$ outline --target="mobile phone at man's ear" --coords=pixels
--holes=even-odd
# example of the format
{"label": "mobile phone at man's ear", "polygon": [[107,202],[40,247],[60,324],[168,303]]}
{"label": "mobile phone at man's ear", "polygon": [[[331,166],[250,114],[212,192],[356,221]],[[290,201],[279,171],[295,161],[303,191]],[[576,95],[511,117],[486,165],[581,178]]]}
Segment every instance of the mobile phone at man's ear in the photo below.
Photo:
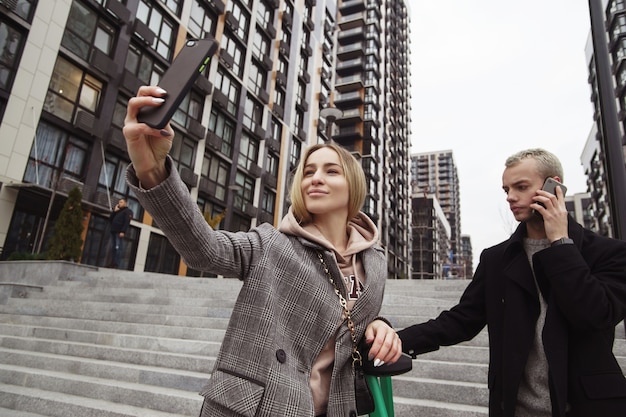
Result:
{"label": "mobile phone at man's ear", "polygon": [[137,118],[139,122],[145,123],[151,127],[158,129],[165,127],[196,80],[208,65],[211,57],[216,52],[218,45],[214,38],[209,35],[206,39],[194,40],[187,40],[185,45],[176,57],[157,85],[167,92],[163,103],[158,107],[145,106],[139,110]]}
{"label": "mobile phone at man's ear", "polygon": [[556,195],[556,186],[558,186],[562,189],[563,196],[565,196],[567,189],[567,187],[563,185],[563,184],[551,177],[548,177],[545,181],[542,190],[546,191],[552,194]]}

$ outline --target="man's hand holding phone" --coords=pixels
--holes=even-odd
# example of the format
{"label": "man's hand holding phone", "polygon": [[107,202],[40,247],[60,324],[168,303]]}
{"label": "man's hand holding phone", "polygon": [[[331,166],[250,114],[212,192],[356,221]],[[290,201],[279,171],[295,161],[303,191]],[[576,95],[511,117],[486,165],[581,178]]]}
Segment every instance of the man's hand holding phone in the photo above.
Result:
{"label": "man's hand holding phone", "polygon": [[565,186],[553,178],[550,177],[545,180],[543,188],[537,191],[537,195],[533,198],[538,207],[534,209],[543,219],[546,236],[550,242],[568,236],[568,212],[565,203],[565,193],[567,189]]}

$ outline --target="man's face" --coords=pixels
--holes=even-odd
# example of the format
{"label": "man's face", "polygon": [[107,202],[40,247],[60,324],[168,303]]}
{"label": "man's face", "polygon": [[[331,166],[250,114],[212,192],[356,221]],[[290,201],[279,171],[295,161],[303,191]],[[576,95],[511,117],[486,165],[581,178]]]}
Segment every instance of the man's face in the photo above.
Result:
{"label": "man's face", "polygon": [[119,199],[118,205],[121,209],[122,208],[126,206],[126,201],[122,199],[120,201]]}
{"label": "man's face", "polygon": [[502,177],[502,187],[507,196],[507,201],[516,220],[520,222],[525,222],[530,220],[541,219],[534,212],[530,205],[534,203],[533,198],[537,193],[535,192],[543,187],[544,178],[540,174],[538,169],[536,160],[532,158],[525,158],[519,163],[513,166],[506,168]]}

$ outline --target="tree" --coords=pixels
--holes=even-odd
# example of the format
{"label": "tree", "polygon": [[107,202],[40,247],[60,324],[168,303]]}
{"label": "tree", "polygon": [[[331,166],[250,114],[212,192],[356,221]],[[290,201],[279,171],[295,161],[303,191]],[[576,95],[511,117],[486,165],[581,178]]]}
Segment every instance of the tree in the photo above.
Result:
{"label": "tree", "polygon": [[226,214],[227,209],[224,209],[222,212],[212,217],[208,211],[204,213],[204,217],[208,224],[215,230],[216,230],[220,222],[222,221]]}
{"label": "tree", "polygon": [[54,226],[54,231],[50,241],[47,253],[47,258],[51,260],[63,260],[76,261],[80,259],[82,250],[83,212],[81,204],[82,198],[82,193],[78,187],[75,187],[70,190],[68,197]]}

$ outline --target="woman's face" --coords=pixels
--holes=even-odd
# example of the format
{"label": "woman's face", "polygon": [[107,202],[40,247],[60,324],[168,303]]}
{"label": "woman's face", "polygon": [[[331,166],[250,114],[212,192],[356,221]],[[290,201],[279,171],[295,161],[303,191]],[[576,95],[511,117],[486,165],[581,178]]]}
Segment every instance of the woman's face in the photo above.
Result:
{"label": "woman's face", "polygon": [[301,190],[306,209],[311,213],[312,217],[328,214],[333,214],[338,213],[347,216],[349,201],[349,194],[348,183],[338,154],[333,150],[329,148],[320,148],[309,155],[303,170],[303,176],[301,184]]}

